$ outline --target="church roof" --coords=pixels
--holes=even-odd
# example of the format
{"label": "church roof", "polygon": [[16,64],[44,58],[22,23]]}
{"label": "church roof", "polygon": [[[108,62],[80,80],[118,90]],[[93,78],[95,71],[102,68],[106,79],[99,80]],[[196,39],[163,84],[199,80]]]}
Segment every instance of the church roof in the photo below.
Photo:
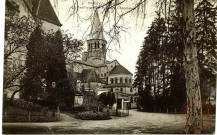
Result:
{"label": "church roof", "polygon": [[[62,25],[59,20],[49,0],[24,0],[31,12],[32,12],[33,16],[35,16],[41,19],[54,24],[60,26]],[[32,7],[30,6],[31,4],[32,6]]]}
{"label": "church roof", "polygon": [[99,67],[97,66],[96,66],[86,61],[76,60],[74,60],[71,62],[81,64],[93,67]]}
{"label": "church roof", "polygon": [[99,15],[97,10],[95,10],[92,23],[91,26],[91,32],[90,32],[88,40],[95,39],[100,39],[105,40],[104,37],[103,32],[103,28],[99,18]]}
{"label": "church roof", "polygon": [[109,73],[109,75],[116,74],[128,74],[133,75],[131,72],[121,65],[116,65]]}
{"label": "church roof", "polygon": [[105,88],[110,88],[123,87],[128,87],[133,88],[133,85],[130,83],[112,83],[114,84],[109,84],[102,87]]}

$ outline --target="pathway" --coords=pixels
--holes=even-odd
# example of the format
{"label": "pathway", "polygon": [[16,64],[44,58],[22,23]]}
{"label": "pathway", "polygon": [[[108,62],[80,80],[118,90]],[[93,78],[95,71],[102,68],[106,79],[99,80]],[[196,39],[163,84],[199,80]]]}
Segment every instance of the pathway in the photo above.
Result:
{"label": "pathway", "polygon": [[[130,110],[130,115],[127,117],[114,117],[110,120],[95,120],[97,121],[89,120],[79,120],[67,114],[61,114],[61,122],[37,123],[3,123],[3,133],[57,133],[61,134],[62,133],[71,133],[71,134],[75,133],[79,134],[84,133],[120,133],[118,134],[127,133],[184,133],[184,122],[181,118],[185,115],[180,116],[180,114],[172,114],[156,113],[152,113],[142,112],[135,110]],[[206,128],[205,133],[213,133],[215,129],[215,121],[213,116],[213,119],[209,120],[209,127]]]}

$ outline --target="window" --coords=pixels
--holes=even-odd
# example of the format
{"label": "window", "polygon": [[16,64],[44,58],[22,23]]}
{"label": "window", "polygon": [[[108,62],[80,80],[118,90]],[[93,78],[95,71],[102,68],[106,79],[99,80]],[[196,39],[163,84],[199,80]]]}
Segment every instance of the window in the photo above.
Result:
{"label": "window", "polygon": [[97,43],[97,48],[99,48],[99,43]]}
{"label": "window", "polygon": [[106,77],[106,73],[104,73],[105,78]]}
{"label": "window", "polygon": [[120,83],[123,83],[123,78],[120,78]]}
{"label": "window", "polygon": [[128,79],[126,77],[125,79],[125,83],[128,83]]}
{"label": "window", "polygon": [[103,74],[101,74],[101,77],[103,77]]}
{"label": "window", "polygon": [[116,77],[115,79],[115,83],[118,83],[118,79]]}
{"label": "window", "polygon": [[129,83],[132,83],[132,81],[133,80],[129,79]]}
{"label": "window", "polygon": [[111,83],[113,83],[113,78],[110,79]]}
{"label": "window", "polygon": [[123,92],[123,88],[120,88],[120,91]]}
{"label": "window", "polygon": [[88,44],[88,50],[90,50],[90,44]]}
{"label": "window", "polygon": [[130,92],[133,92],[133,88],[130,88]]}
{"label": "window", "polygon": [[131,97],[130,100],[131,103],[133,103],[133,97]]}

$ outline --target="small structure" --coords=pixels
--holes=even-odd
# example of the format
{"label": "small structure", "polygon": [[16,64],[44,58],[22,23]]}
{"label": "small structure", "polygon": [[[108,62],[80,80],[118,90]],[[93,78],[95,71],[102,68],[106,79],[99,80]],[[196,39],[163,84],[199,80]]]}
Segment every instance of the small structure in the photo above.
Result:
{"label": "small structure", "polygon": [[76,91],[74,99],[74,105],[76,106],[83,105],[83,94],[81,94],[81,92]]}
{"label": "small structure", "polygon": [[[129,114],[130,99],[127,94],[123,93],[121,93],[115,92],[115,97],[117,102],[113,105],[113,109],[116,109],[116,115],[123,116],[128,116]],[[118,91],[118,90],[119,89],[115,90]]]}

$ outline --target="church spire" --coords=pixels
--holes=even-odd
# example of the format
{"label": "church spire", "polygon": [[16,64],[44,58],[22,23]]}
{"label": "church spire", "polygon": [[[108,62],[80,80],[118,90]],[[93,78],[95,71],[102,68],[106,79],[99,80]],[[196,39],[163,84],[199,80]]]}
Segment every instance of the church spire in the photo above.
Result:
{"label": "church spire", "polygon": [[100,39],[105,40],[104,37],[103,32],[103,28],[99,18],[98,10],[96,9],[94,13],[93,20],[91,26],[92,24],[91,28],[91,31],[89,35],[89,39]]}

